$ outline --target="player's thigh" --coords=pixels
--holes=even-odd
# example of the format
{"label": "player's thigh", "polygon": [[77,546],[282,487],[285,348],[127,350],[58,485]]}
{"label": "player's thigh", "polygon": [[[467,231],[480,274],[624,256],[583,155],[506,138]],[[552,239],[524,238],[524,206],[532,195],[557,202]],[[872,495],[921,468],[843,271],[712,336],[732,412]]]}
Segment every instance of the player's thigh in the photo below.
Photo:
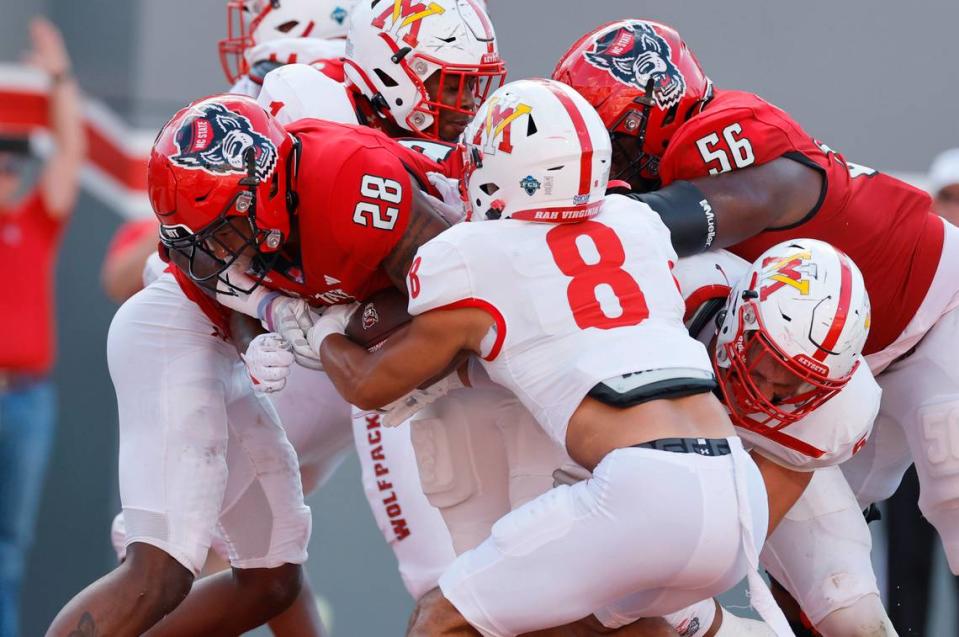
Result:
{"label": "player's thigh", "polygon": [[768,539],[760,556],[761,564],[790,592],[813,623],[818,624],[823,618],[839,609],[851,606],[865,596],[879,593],[870,558],[871,536],[857,501],[837,466],[817,470],[806,490]]}
{"label": "player's thigh", "polygon": [[115,315],[108,337],[108,362],[117,397],[119,422],[119,479],[126,530],[125,542],[141,541],[158,546],[196,573],[201,568],[216,521],[227,479],[226,456],[227,447],[226,386],[235,356],[230,345],[213,335],[212,323],[182,293],[172,277],[166,275],[127,301]]}
{"label": "player's thigh", "polygon": [[345,456],[353,447],[353,438],[351,428],[351,408],[338,393],[327,375],[323,372],[294,365],[283,390],[269,397],[277,411],[288,438],[296,451],[300,466],[304,494],[308,494],[323,484],[341,463]]}
{"label": "player's thigh", "polygon": [[229,437],[227,457],[228,478],[218,525],[219,535],[224,540],[226,556],[235,568],[275,568],[285,563],[298,564],[305,561],[311,526],[310,510],[304,503],[296,452],[288,440],[272,404],[249,388],[245,393],[235,398],[227,406]]}
{"label": "player's thigh", "polygon": [[[514,634],[572,621],[615,602],[628,593],[653,593],[643,599],[645,607],[635,609],[637,617],[661,615],[725,590],[740,580],[747,569],[734,470],[730,456],[711,458],[641,449],[620,449],[609,454],[594,471],[592,479],[573,485],[554,488],[507,515],[494,526],[492,536],[476,548],[461,555],[440,581],[444,594],[472,624],[495,634]],[[759,510],[765,505],[765,493],[756,467],[746,479],[750,506]],[[663,594],[664,588],[694,593],[672,596]],[[512,594],[503,596],[495,592],[508,586]],[[752,530],[761,538],[764,532],[758,526]],[[743,463],[752,463],[740,448]]]}
{"label": "player's thigh", "polygon": [[473,548],[489,536],[493,524],[510,510],[510,468],[503,436],[497,425],[497,404],[504,390],[490,389],[463,389],[449,393],[410,419],[410,434],[422,489],[428,501],[440,511],[457,553]]}
{"label": "player's thigh", "polygon": [[884,391],[881,412],[900,422],[912,453],[921,486],[919,504],[923,513],[937,529],[943,541],[950,564],[955,569],[959,568],[959,367],[955,364],[959,356],[959,307],[940,318],[936,325],[923,337],[913,354],[892,366],[877,379]]}
{"label": "player's thigh", "polygon": [[876,419],[869,438],[861,450],[840,466],[861,508],[865,508],[870,504],[886,500],[896,491],[906,471],[913,462],[912,455],[900,422],[888,413],[880,411]]}
{"label": "player's thigh", "polygon": [[502,390],[501,395],[494,405],[497,425],[501,432],[509,466],[509,492],[511,507],[516,508],[553,487],[553,472],[563,465],[572,462],[565,449],[557,445],[516,397],[506,390]]}
{"label": "player's thigh", "polygon": [[410,439],[409,422],[394,428],[383,427],[379,413],[363,411],[354,408],[352,416],[353,434],[361,468],[361,477],[365,493],[378,526],[397,558],[400,575],[408,591],[415,598],[436,587],[439,577],[455,556],[448,531],[439,511],[429,503],[423,492]]}

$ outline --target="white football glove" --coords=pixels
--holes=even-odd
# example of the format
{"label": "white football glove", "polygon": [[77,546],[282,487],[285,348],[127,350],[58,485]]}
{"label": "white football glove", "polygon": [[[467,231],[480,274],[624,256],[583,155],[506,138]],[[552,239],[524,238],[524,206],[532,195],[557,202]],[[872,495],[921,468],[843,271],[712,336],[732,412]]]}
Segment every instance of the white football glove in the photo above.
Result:
{"label": "white football glove", "polygon": [[441,195],[442,200],[438,200],[427,193],[422,193],[431,200],[435,209],[451,224],[456,224],[464,220],[466,216],[466,206],[460,192],[458,180],[447,177],[441,173],[429,171],[426,175],[429,181]]}
{"label": "white football glove", "polygon": [[355,310],[359,307],[359,303],[344,304],[331,306],[325,309],[309,330],[307,335],[308,345],[313,356],[319,359],[319,352],[321,344],[326,337],[333,334],[344,334],[350,318]]}
{"label": "white football glove", "polygon": [[267,330],[278,333],[291,347],[296,362],[306,368],[321,370],[322,364],[317,353],[310,347],[307,336],[317,318],[309,305],[302,299],[276,294],[264,299],[259,305],[259,316]]}
{"label": "white football glove", "polygon": [[574,463],[566,463],[554,471],[552,475],[554,480],[553,485],[555,487],[562,485],[567,485],[571,486],[579,482],[592,478],[592,473],[579,465]]}
{"label": "white football glove", "polygon": [[455,371],[425,389],[416,389],[408,394],[377,410],[384,415],[381,423],[387,427],[394,427],[398,426],[429,405],[454,390],[466,387],[461,380],[458,372]]}
{"label": "white football glove", "polygon": [[284,388],[295,360],[289,346],[278,333],[266,333],[259,335],[251,341],[245,353],[241,355],[255,391],[259,393],[271,393],[278,392]]}

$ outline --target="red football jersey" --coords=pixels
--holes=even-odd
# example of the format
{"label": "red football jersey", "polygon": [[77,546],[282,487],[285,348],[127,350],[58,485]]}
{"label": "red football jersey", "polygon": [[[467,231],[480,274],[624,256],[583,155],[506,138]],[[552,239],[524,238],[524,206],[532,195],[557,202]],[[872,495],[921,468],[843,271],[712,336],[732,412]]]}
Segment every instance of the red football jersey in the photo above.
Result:
{"label": "red football jersey", "polygon": [[876,353],[894,342],[915,314],[923,300],[940,261],[944,230],[941,219],[930,212],[931,200],[928,194],[892,177],[845,160],[841,155],[812,138],[785,112],[754,95],[736,91],[719,91],[703,112],[683,124],[671,140],[659,166],[663,185],[682,179],[691,179],[762,164],[786,155],[822,173],[825,182],[819,205],[802,221],[780,230],[767,230],[728,249],[751,262],[770,247],[792,238],[805,237],[827,241],[847,253],[862,271],[872,305],[873,321],[864,354]]}
{"label": "red football jersey", "polygon": [[[404,234],[410,217],[414,187],[439,197],[427,179],[426,172],[446,172],[446,167],[370,128],[305,118],[286,127],[303,145],[294,188],[299,199],[294,225],[298,232],[294,240],[296,251],[283,252],[263,282],[264,286],[307,299],[313,305],[330,305],[361,300],[393,284],[379,266]],[[185,275],[177,272],[177,279],[186,294],[200,306],[221,332],[227,333],[227,311],[214,301]]]}
{"label": "red football jersey", "polygon": [[407,148],[371,128],[308,119],[295,122],[286,128],[303,143],[295,187],[299,200],[297,215],[299,258],[281,259],[264,283],[269,287],[306,298],[313,305],[330,305],[363,299],[393,284],[379,266],[404,234],[409,221],[413,198],[412,187],[439,196],[428,182],[427,172],[442,172],[442,167],[422,153]]}

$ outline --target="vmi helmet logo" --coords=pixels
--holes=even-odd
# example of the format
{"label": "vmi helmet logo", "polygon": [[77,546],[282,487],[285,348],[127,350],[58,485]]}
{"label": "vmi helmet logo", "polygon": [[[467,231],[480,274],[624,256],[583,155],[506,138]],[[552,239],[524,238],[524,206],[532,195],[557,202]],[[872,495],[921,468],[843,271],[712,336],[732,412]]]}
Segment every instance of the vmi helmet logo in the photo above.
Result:
{"label": "vmi helmet logo", "polygon": [[375,27],[387,31],[398,38],[403,30],[402,39],[408,45],[415,47],[419,44],[418,38],[422,20],[428,16],[445,14],[445,8],[435,2],[424,2],[420,0],[393,0],[393,2],[385,2],[386,8],[382,13],[375,17],[372,23]]}
{"label": "vmi helmet logo", "polygon": [[187,118],[181,125],[175,136],[175,142],[179,152],[170,158],[174,163],[186,168],[202,170],[215,175],[232,173],[246,174],[245,157],[247,149],[255,149],[256,177],[261,181],[267,180],[274,170],[277,160],[277,149],[269,139],[254,130],[249,119],[216,103],[208,103],[193,109],[192,117]]}
{"label": "vmi helmet logo", "polygon": [[485,106],[486,110],[482,125],[478,127],[472,143],[476,146],[481,147],[484,153],[494,154],[498,151],[512,153],[513,147],[511,141],[512,126],[522,115],[531,115],[532,109],[528,104],[519,103],[516,97],[508,95],[492,97]]}
{"label": "vmi helmet logo", "polygon": [[685,78],[671,60],[671,51],[668,43],[647,23],[633,22],[628,25],[604,35],[595,42],[593,50],[585,53],[586,60],[595,67],[606,70],[620,82],[645,90],[650,79],[654,82],[653,97],[660,108],[667,109],[677,104],[686,91]]}
{"label": "vmi helmet logo", "polygon": [[773,293],[786,286],[797,289],[802,296],[809,295],[810,278],[817,278],[816,264],[811,262],[811,251],[804,250],[785,257],[768,257],[763,260],[761,278],[764,283],[760,290],[760,300],[764,301]]}

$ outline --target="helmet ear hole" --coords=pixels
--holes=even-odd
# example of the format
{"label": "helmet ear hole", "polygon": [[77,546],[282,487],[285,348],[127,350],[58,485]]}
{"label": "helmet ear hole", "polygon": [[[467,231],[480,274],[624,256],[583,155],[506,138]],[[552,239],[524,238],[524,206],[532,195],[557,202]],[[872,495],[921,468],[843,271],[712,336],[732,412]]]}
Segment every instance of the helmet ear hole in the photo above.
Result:
{"label": "helmet ear hole", "polygon": [[300,22],[296,20],[292,20],[285,22],[276,27],[276,30],[281,32],[285,34],[291,32]]}
{"label": "helmet ear hole", "polygon": [[479,188],[485,195],[492,196],[499,190],[499,186],[494,183],[486,183],[479,186]]}
{"label": "helmet ear hole", "polygon": [[375,68],[374,71],[380,81],[388,88],[394,88],[398,86],[396,80],[379,68]]}

